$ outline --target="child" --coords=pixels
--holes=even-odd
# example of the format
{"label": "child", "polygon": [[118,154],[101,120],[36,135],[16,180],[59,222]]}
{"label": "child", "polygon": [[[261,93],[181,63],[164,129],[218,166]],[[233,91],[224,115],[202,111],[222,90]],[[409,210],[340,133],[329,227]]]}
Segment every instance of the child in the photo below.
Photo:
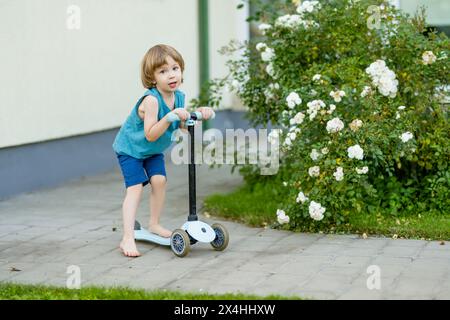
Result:
{"label": "child", "polygon": [[[173,48],[167,45],[156,45],[148,50],[142,61],[141,68],[141,79],[144,87],[149,88],[138,101],[118,133],[113,144],[113,148],[117,155],[126,186],[126,195],[123,205],[123,238],[119,246],[124,255],[130,257],[140,256],[134,240],[134,225],[136,213],[144,186],[151,183],[149,231],[164,237],[171,237],[171,232],[159,224],[159,220],[163,207],[165,197],[166,177],[163,152],[170,146],[172,132],[178,128],[185,128],[185,122],[190,115],[185,109],[185,94],[178,90],[183,81],[184,61],[181,55]],[[201,107],[197,111],[201,112],[204,119],[210,118],[213,112],[211,108]],[[169,113],[176,113],[181,120],[171,123],[166,120]]]}

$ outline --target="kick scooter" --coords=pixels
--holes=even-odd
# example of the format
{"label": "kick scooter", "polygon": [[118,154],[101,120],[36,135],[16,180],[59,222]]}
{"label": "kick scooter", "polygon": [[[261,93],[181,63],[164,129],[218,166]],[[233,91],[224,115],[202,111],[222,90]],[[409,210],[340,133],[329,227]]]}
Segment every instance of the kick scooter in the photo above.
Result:
{"label": "kick scooter", "polygon": [[[229,236],[228,232],[224,226],[218,223],[210,225],[198,220],[196,208],[196,168],[194,154],[194,127],[197,120],[202,120],[202,114],[199,112],[192,112],[190,117],[186,122],[190,136],[190,149],[189,178],[189,213],[187,221],[178,229],[174,230],[170,238],[165,238],[150,232],[142,227],[138,221],[135,221],[134,234],[135,240],[156,243],[161,245],[170,246],[174,254],[179,257],[185,257],[190,251],[191,246],[197,242],[210,243],[213,248],[218,251],[224,250],[227,246],[229,242]],[[168,117],[169,122],[180,120],[176,114],[171,113]],[[215,114],[211,117],[214,118]]]}

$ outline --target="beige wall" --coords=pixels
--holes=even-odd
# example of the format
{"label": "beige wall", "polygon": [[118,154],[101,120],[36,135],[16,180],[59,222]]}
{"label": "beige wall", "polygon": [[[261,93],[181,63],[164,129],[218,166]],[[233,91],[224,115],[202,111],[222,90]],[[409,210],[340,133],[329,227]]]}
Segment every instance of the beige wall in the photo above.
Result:
{"label": "beige wall", "polygon": [[[210,44],[210,78],[220,78],[225,77],[228,73],[228,69],[225,62],[231,57],[220,55],[218,52],[222,47],[228,45],[231,39],[242,41],[249,40],[249,24],[245,21],[249,14],[247,3],[242,9],[238,10],[236,8],[238,4],[243,2],[240,0],[209,0],[209,28],[210,34],[209,38]],[[221,106],[223,108],[242,109],[242,104],[235,94],[223,91]]]}
{"label": "beige wall", "polygon": [[[139,67],[141,59],[150,46],[159,43],[170,44],[179,50],[186,62],[186,67],[182,89],[187,95],[187,101],[197,96],[199,77],[197,0],[0,0],[0,148],[95,132],[120,126],[144,90],[141,84]],[[248,35],[245,10],[235,10],[239,0],[209,0],[210,48],[210,77],[220,77],[226,75],[225,60],[216,51],[233,38],[246,39]],[[75,20],[76,12],[67,12],[70,5],[76,5],[80,10],[80,29],[70,29],[66,26]],[[225,95],[223,105],[228,107],[237,103],[231,95]]]}
{"label": "beige wall", "polygon": [[[197,96],[198,83],[197,0],[69,0],[0,0],[0,148],[98,131],[119,126],[124,120],[144,89],[140,82],[139,63],[149,46],[159,43],[171,44],[181,52],[186,61],[185,82],[182,88],[188,95],[188,99]],[[81,29],[69,30],[66,23],[69,16],[66,11],[70,4],[76,4],[81,10]]]}
{"label": "beige wall", "polygon": [[437,26],[446,25],[450,25],[450,0],[397,0],[400,4],[401,9],[411,14],[415,13],[417,9],[423,6],[426,8],[427,18],[427,22],[431,25]]}

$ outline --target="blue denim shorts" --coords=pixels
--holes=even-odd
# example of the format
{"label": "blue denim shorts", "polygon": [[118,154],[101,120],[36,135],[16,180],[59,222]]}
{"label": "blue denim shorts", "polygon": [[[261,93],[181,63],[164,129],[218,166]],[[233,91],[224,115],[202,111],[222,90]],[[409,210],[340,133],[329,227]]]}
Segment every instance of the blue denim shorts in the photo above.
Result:
{"label": "blue denim shorts", "polygon": [[139,184],[146,185],[150,182],[151,177],[155,175],[162,175],[166,177],[166,172],[165,167],[164,156],[162,153],[153,155],[147,158],[143,159],[137,159],[133,157],[126,155],[120,155],[116,153],[121,169],[125,182],[125,188]]}

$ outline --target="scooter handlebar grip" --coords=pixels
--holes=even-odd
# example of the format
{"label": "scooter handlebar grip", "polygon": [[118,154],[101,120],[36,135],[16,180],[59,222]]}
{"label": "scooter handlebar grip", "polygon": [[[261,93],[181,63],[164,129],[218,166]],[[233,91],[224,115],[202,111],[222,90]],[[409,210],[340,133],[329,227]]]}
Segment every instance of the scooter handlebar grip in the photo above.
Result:
{"label": "scooter handlebar grip", "polygon": [[[195,118],[197,120],[201,120],[203,119],[202,114],[201,112],[197,111],[192,113],[191,113],[191,118],[193,118],[192,115],[195,115]],[[213,112],[210,118],[208,119],[214,119],[215,117],[215,113],[216,112],[212,111]]]}
{"label": "scooter handlebar grip", "polygon": [[167,121],[173,123],[171,122],[179,121],[180,119],[177,114],[176,114],[172,112],[170,113],[169,113],[167,117]]}
{"label": "scooter handlebar grip", "polygon": [[196,116],[192,117],[191,115],[191,118],[195,118],[197,120],[202,120],[202,113],[198,111],[191,113]]}
{"label": "scooter handlebar grip", "polygon": [[[168,122],[172,122],[179,121],[180,119],[178,115],[172,112],[168,114],[167,119]],[[198,111],[197,111],[190,114],[190,118],[192,118],[196,120],[202,120],[202,113]],[[210,118],[210,119],[214,119],[215,117],[215,112],[213,111],[212,115]]]}

